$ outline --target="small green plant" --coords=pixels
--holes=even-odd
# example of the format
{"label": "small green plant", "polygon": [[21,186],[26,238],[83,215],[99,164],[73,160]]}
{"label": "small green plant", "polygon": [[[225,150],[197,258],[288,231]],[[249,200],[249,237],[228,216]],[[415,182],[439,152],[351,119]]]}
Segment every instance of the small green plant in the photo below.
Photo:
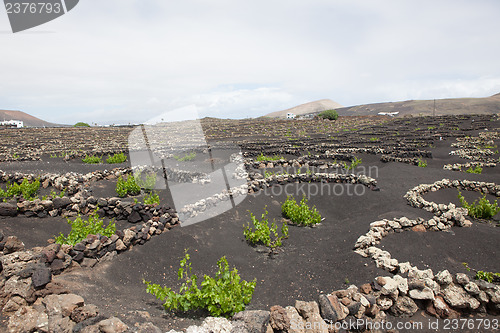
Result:
{"label": "small green plant", "polygon": [[282,212],[285,217],[289,219],[294,223],[300,225],[307,226],[311,226],[320,223],[322,218],[315,206],[311,207],[308,206],[308,202],[304,195],[299,205],[293,197],[289,196],[286,200],[282,205]]}
{"label": "small green plant", "polygon": [[249,282],[241,279],[236,268],[230,269],[227,260],[225,256],[219,259],[217,263],[218,269],[215,278],[205,275],[201,284],[201,290],[198,284],[198,279],[197,275],[193,274],[189,255],[186,249],[184,258],[180,262],[180,267],[178,271],[178,279],[183,281],[178,293],[169,288],[143,280],[143,282],[146,286],[146,292],[153,295],[159,300],[164,301],[163,307],[167,310],[176,310],[187,311],[197,309],[205,309],[209,311],[211,315],[217,317],[221,316],[230,317],[236,313],[244,310],[246,305],[250,303],[256,284],[256,280]]}
{"label": "small green plant", "polygon": [[428,128],[427,126],[428,130],[432,130],[436,129],[436,126],[428,126]]}
{"label": "small green plant", "polygon": [[350,285],[350,280],[346,277],[344,281],[344,282],[346,285]]}
{"label": "small green plant", "polygon": [[21,184],[15,183],[12,184],[8,183],[5,190],[0,189],[0,198],[11,198],[17,195],[22,195],[23,198],[27,200],[33,200],[36,195],[40,187],[40,182],[38,178],[34,180],[34,181],[30,183],[27,178],[24,178]]}
{"label": "small green plant", "polygon": [[107,227],[103,227],[103,219],[97,214],[98,208],[96,208],[89,216],[87,220],[83,220],[80,215],[72,222],[68,217],[67,221],[71,226],[71,230],[68,236],[64,236],[61,232],[55,239],[56,243],[61,244],[65,244],[74,245],[80,242],[84,239],[89,235],[101,235],[105,236],[110,237],[116,232],[116,228],[114,220],[110,221]]}
{"label": "small green plant", "polygon": [[89,127],[91,126],[87,123],[83,122],[78,122],[74,125],[72,126],[75,127]]}
{"label": "small green plant", "polygon": [[96,155],[86,155],[82,160],[84,163],[89,164],[98,164],[102,162],[102,158]]}
{"label": "small green plant", "polygon": [[19,154],[17,153],[15,153],[12,155],[13,159],[17,159],[15,160],[19,159]]}
{"label": "small green plant", "polygon": [[113,156],[109,155],[108,156],[107,160],[106,158],[106,163],[111,164],[116,164],[125,162],[127,159],[126,155],[123,153],[115,153]]}
{"label": "small green plant", "polygon": [[423,168],[427,167],[427,161],[423,159],[420,156],[418,159],[418,167],[422,167]]}
{"label": "small green plant", "polygon": [[173,156],[175,160],[182,162],[191,161],[195,159],[196,157],[196,152],[192,151],[194,152],[187,153],[183,156],[179,156],[175,155]]}
{"label": "small green plant", "polygon": [[288,238],[288,227],[286,223],[283,223],[281,230],[282,235],[280,237],[277,230],[278,228],[275,222],[273,221],[270,227],[267,216],[268,214],[267,209],[262,213],[260,222],[251,212],[250,215],[252,225],[249,224],[245,226],[243,232],[246,239],[248,243],[253,244],[262,244],[273,249],[282,245],[282,240]]}
{"label": "small green plant", "polygon": [[467,169],[466,172],[467,173],[481,174],[483,169],[482,168],[480,165],[476,165],[475,169],[474,167],[473,169],[472,166]]}
{"label": "small green plant", "polygon": [[277,156],[279,155],[273,156],[267,156],[262,153],[256,157],[255,158],[254,160],[257,161],[274,161],[281,160],[284,158],[281,156]]}
{"label": "small green plant", "polygon": [[373,142],[378,141],[379,141],[379,138],[377,137],[371,137],[369,140]]}
{"label": "small green plant", "polygon": [[357,157],[354,157],[354,160],[352,160],[350,165],[349,165],[345,162],[343,162],[343,166],[346,171],[348,172],[352,170],[353,171],[358,165],[362,163],[362,159],[358,159]]}
{"label": "small green plant", "polygon": [[319,114],[318,115],[320,118],[332,120],[337,120],[339,115],[338,116],[338,112],[336,110],[330,109],[332,110],[326,110],[322,112]]}
{"label": "small green plant", "polygon": [[462,206],[468,210],[468,215],[474,218],[490,219],[500,211],[500,207],[498,207],[498,202],[490,203],[488,199],[486,199],[486,193],[484,193],[482,197],[478,200],[476,200],[470,204],[465,200],[460,191],[459,192],[458,197],[460,202]]}
{"label": "small green plant", "polygon": [[143,189],[147,190],[151,190],[155,188],[156,184],[156,173],[154,172],[148,172],[144,176],[142,172],[135,172],[134,175],[135,181],[138,186]]}
{"label": "small green plant", "polygon": [[160,203],[160,199],[158,194],[153,191],[153,192],[146,194],[144,198],[144,204],[149,205],[156,205]]}
{"label": "small green plant", "polygon": [[133,175],[129,175],[125,181],[121,175],[116,185],[116,192],[119,197],[124,197],[128,195],[136,195],[140,194],[141,188],[137,184],[134,176]]}
{"label": "small green plant", "polygon": [[475,272],[475,279],[478,280],[482,280],[486,281],[490,283],[500,283],[500,273],[491,272],[483,271],[478,271],[469,267],[468,265],[469,264],[464,262],[463,264],[467,271],[471,271],[471,270]]}

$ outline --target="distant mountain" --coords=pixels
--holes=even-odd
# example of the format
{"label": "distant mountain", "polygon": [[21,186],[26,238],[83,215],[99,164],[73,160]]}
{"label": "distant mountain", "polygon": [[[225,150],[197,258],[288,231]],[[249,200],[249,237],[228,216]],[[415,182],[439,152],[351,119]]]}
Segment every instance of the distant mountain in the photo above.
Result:
{"label": "distant mountain", "polygon": [[380,112],[399,112],[398,116],[413,115],[433,115],[435,105],[435,115],[470,114],[495,114],[500,113],[500,93],[489,97],[481,98],[463,98],[447,99],[425,100],[412,100],[400,102],[393,102],[369,104],[340,108],[336,109],[340,116],[376,115]]}
{"label": "distant mountain", "polygon": [[333,101],[329,99],[324,99],[315,101],[299,105],[292,108],[280,111],[273,112],[266,115],[266,117],[279,118],[286,118],[287,113],[292,113],[297,116],[300,115],[314,113],[319,113],[326,110],[342,108],[343,106],[338,103]]}
{"label": "distant mountain", "polygon": [[52,127],[69,126],[67,125],[63,125],[47,122],[38,118],[21,111],[7,110],[0,110],[0,121],[7,120],[18,120],[23,121],[25,127]]}

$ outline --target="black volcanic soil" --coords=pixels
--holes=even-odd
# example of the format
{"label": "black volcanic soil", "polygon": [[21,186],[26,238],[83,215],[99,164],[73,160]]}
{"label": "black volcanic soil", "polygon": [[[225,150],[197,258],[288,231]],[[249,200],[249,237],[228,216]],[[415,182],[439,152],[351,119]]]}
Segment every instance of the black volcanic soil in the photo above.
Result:
{"label": "black volcanic soil", "polygon": [[[432,141],[433,148],[427,147],[433,154],[426,168],[400,163],[381,163],[379,155],[356,154],[363,162],[357,169],[377,179],[380,191],[373,191],[360,185],[332,184],[298,184],[287,187],[288,193],[280,186],[249,196],[237,207],[218,216],[194,225],[176,228],[109,261],[100,263],[92,269],[76,268],[54,278],[67,284],[72,291],[83,296],[87,303],[97,304],[103,314],[118,317],[131,326],[138,322],[151,321],[163,330],[178,329],[199,323],[204,313],[175,314],[165,312],[153,296],[146,294],[143,279],[171,287],[178,287],[177,268],[185,249],[189,249],[195,274],[214,274],[218,258],[226,256],[230,265],[236,267],[245,280],[257,279],[257,287],[248,309],[266,309],[275,304],[285,306],[294,304],[295,300],[317,300],[318,295],[347,287],[347,283],[359,285],[371,281],[377,276],[391,274],[376,267],[372,261],[362,257],[352,251],[357,238],[368,230],[371,222],[385,218],[403,217],[429,219],[433,214],[408,206],[403,196],[410,188],[423,183],[431,183],[444,178],[498,182],[498,166],[478,175],[442,170],[443,164],[466,161],[450,154],[453,137]],[[483,270],[500,271],[498,256],[498,243],[500,229],[491,224],[474,221],[472,228],[452,228],[451,232],[407,232],[388,235],[379,245],[400,261],[408,261],[422,269],[430,266],[435,272],[446,268],[452,273],[465,272],[461,263],[466,261],[472,267]],[[249,211],[259,216],[267,205],[270,220],[281,221],[280,205],[289,193],[299,200],[303,194],[311,194],[309,202],[317,207],[325,220],[315,228],[290,227],[290,235],[277,255],[270,256],[263,249],[249,246],[243,239],[243,225],[249,222]],[[15,234],[29,246],[42,245],[49,236],[68,229],[64,218],[40,219],[18,217],[11,219],[0,219],[0,227],[7,234]],[[12,172],[71,171],[85,172],[111,167],[107,165],[90,166],[75,161],[65,162],[55,159],[34,162],[0,162],[0,169]],[[455,190],[442,190],[426,195],[426,199],[441,203],[458,202]],[[113,181],[92,185],[96,195],[113,196]],[[388,123],[389,133],[404,131],[400,128],[407,126],[406,133],[411,137],[413,129],[401,121],[395,125]],[[384,135],[369,127],[353,136],[375,137]],[[305,152],[316,143],[305,140]],[[475,193],[464,193],[469,201],[474,198]],[[466,135],[478,135],[475,129]],[[342,132],[334,135],[350,137]],[[244,140],[252,143],[252,135]]]}

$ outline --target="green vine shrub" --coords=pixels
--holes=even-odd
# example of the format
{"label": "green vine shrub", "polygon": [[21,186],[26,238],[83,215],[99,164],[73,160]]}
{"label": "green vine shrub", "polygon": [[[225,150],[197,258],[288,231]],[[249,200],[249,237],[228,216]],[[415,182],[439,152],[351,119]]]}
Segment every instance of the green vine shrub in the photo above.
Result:
{"label": "green vine shrub", "polygon": [[126,155],[123,153],[117,153],[113,155],[108,155],[108,158],[106,159],[106,163],[111,164],[116,164],[125,162],[127,159]]}
{"label": "green vine shrub", "polygon": [[483,271],[477,271],[473,269],[470,268],[467,263],[463,263],[464,267],[468,270],[466,271],[471,271],[471,270],[475,272],[475,279],[478,280],[482,280],[486,281],[490,283],[500,283],[500,273],[491,272]]}
{"label": "green vine shrub", "polygon": [[460,191],[458,197],[462,206],[468,210],[468,215],[474,218],[486,219],[490,219],[500,211],[500,207],[498,207],[498,203],[495,201],[494,203],[490,203],[488,199],[486,199],[486,193],[479,199],[469,204],[462,195]]}
{"label": "green vine shrub", "polygon": [[146,194],[144,198],[144,204],[149,205],[156,205],[160,203],[160,199],[158,194],[156,192],[153,192]]}
{"label": "green vine shrub", "polygon": [[283,156],[278,155],[274,156],[267,156],[262,153],[260,155],[256,156],[254,160],[257,161],[261,162],[264,161],[276,161],[285,159],[283,157]]}
{"label": "green vine shrub", "polygon": [[273,221],[270,227],[267,217],[268,213],[266,209],[265,212],[261,215],[261,219],[260,221],[255,217],[253,213],[250,214],[252,225],[248,224],[244,227],[244,236],[247,242],[253,245],[258,244],[262,244],[273,249],[282,245],[282,240],[288,238],[288,225],[284,222],[281,228],[281,234],[279,236],[277,224]]}
{"label": "green vine shrub", "polygon": [[300,225],[307,226],[311,226],[320,223],[322,218],[315,206],[311,207],[308,206],[308,201],[304,196],[298,204],[293,197],[289,196],[286,200],[282,205],[282,212],[285,217],[289,219],[294,223]]}
{"label": "green vine shrub", "polygon": [[179,156],[175,155],[173,156],[175,160],[182,162],[191,161],[195,159],[197,154],[194,151],[192,152],[187,153],[183,156]]}
{"label": "green vine shrub", "polygon": [[218,270],[215,277],[204,275],[201,287],[198,284],[198,277],[191,273],[192,269],[189,255],[186,249],[185,257],[180,261],[180,267],[178,271],[178,279],[183,281],[178,293],[169,288],[143,280],[143,282],[146,286],[146,292],[154,295],[157,299],[163,301],[165,310],[177,310],[186,311],[198,309],[204,309],[208,310],[211,316],[220,317],[220,316],[231,317],[236,313],[244,310],[246,305],[250,303],[256,284],[256,280],[249,282],[241,279],[236,268],[230,269],[225,255],[217,261]]}
{"label": "green vine shrub", "polygon": [[125,197],[128,195],[136,195],[140,194],[141,190],[140,186],[137,184],[134,176],[130,175],[131,176],[128,176],[126,180],[125,180],[120,176],[117,182],[116,187],[116,192],[119,197]]}
{"label": "green vine shrub", "polygon": [[85,163],[88,164],[98,164],[102,162],[102,158],[98,156],[94,155],[87,155],[81,160]]}
{"label": "green vine shrub", "polygon": [[481,166],[480,165],[476,165],[475,169],[474,167],[473,169],[472,166],[467,169],[466,172],[467,173],[481,174],[483,170]]}
{"label": "green vine shrub", "polygon": [[428,165],[426,160],[425,160],[420,157],[418,159],[418,167],[422,167],[424,168],[428,166],[426,165]]}
{"label": "green vine shrub", "polygon": [[28,179],[24,178],[21,184],[15,183],[11,184],[7,183],[6,189],[4,190],[0,188],[0,198],[11,198],[17,195],[22,195],[23,198],[27,200],[33,200],[37,193],[40,187],[40,182],[38,178],[30,183]]}
{"label": "green vine shrub", "polygon": [[101,235],[105,236],[110,237],[116,232],[116,226],[113,220],[105,227],[103,227],[103,218],[100,218],[97,213],[98,209],[97,207],[89,216],[87,220],[82,219],[80,215],[72,222],[68,217],[67,221],[71,226],[71,230],[68,236],[64,236],[61,232],[55,239],[56,243],[61,244],[65,244],[74,245],[80,242],[85,239],[89,235]]}

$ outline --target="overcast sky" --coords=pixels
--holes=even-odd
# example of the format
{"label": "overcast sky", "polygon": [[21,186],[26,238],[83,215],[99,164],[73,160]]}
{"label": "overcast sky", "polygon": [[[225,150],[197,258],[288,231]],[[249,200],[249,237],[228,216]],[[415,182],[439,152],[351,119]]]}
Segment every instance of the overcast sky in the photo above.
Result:
{"label": "overcast sky", "polygon": [[484,97],[500,92],[500,0],[405,1],[263,0],[82,0],[73,10],[58,19],[24,32],[12,34],[5,9],[0,8],[0,109],[21,110],[51,122],[71,124],[80,121],[104,123],[129,121],[144,122],[164,112],[194,104],[200,111],[200,115],[227,118],[255,117],[325,97],[346,106],[378,102],[457,97]]}

